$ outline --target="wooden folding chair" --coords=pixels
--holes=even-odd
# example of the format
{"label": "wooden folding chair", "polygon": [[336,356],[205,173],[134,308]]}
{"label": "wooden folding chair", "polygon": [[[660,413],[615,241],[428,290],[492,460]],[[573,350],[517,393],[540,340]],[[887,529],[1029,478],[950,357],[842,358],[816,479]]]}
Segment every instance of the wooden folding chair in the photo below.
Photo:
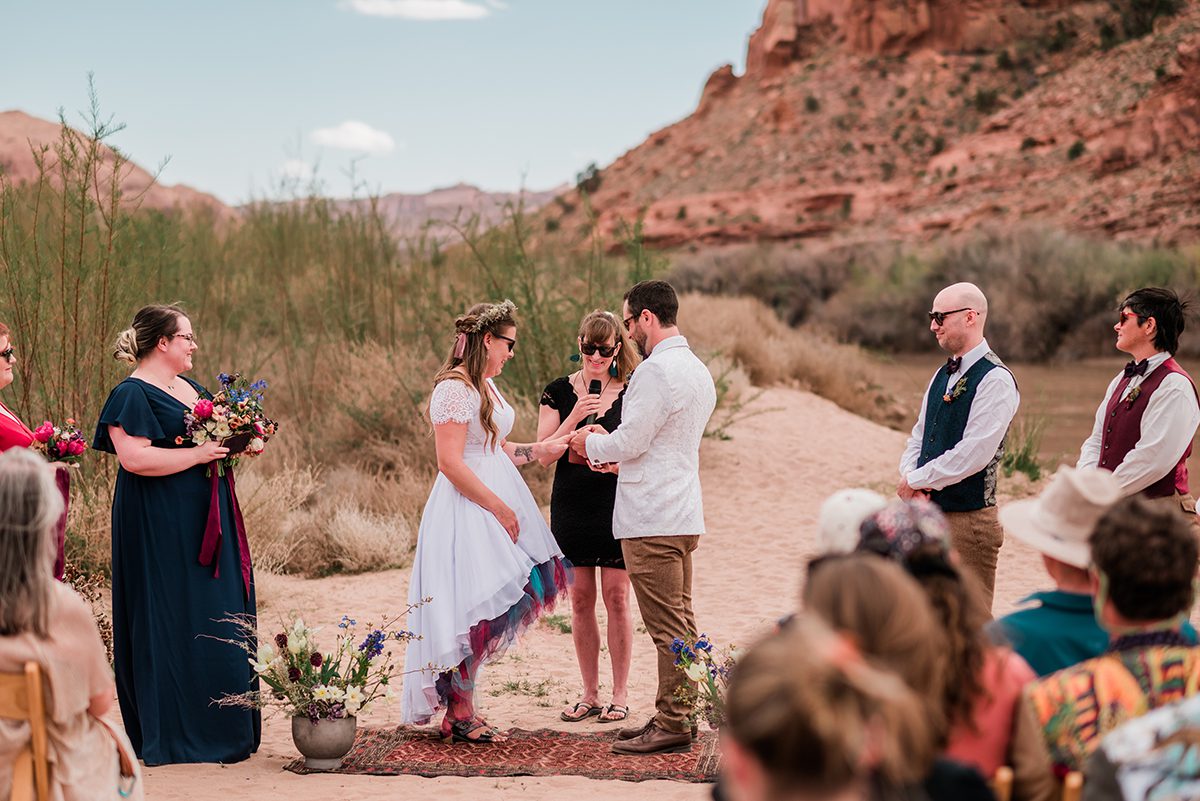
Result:
{"label": "wooden folding chair", "polygon": [[1078,771],[1071,771],[1066,775],[1064,779],[1061,799],[1064,801],[1078,801],[1082,798],[1083,780],[1083,774]]}
{"label": "wooden folding chair", "polygon": [[49,768],[47,758],[47,733],[41,669],[37,663],[27,662],[22,673],[0,674],[0,718],[29,721],[31,730],[30,744],[19,753],[14,768],[11,801],[49,801]]}
{"label": "wooden folding chair", "polygon": [[1012,768],[1007,766],[1001,766],[996,771],[989,783],[997,801],[1010,801],[1012,793],[1014,776]]}

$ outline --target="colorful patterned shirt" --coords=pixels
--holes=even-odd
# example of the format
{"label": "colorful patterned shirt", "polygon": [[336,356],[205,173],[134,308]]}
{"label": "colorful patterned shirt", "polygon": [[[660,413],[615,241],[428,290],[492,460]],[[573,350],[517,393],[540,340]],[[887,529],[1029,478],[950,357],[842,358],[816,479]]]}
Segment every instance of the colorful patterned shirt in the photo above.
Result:
{"label": "colorful patterned shirt", "polygon": [[1117,726],[1150,710],[1197,694],[1200,690],[1200,648],[1172,645],[1129,649],[1106,654],[1052,674],[1029,685],[1025,695],[1043,732],[1053,763],[1068,770],[1079,770],[1102,736]]}

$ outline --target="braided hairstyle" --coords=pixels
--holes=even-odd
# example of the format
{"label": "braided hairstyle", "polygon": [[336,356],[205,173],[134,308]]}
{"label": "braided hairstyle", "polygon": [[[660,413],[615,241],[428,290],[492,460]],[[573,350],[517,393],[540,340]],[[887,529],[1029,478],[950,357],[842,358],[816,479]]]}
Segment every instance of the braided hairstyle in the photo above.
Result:
{"label": "braided hairstyle", "polygon": [[486,433],[486,443],[490,446],[496,442],[499,432],[492,418],[494,403],[492,395],[486,388],[484,373],[487,365],[487,353],[484,341],[485,333],[498,337],[503,329],[516,328],[515,307],[510,300],[499,303],[477,303],[455,320],[455,341],[448,356],[434,378],[434,386],[446,379],[462,380],[465,371],[467,384],[480,394],[480,422]]}

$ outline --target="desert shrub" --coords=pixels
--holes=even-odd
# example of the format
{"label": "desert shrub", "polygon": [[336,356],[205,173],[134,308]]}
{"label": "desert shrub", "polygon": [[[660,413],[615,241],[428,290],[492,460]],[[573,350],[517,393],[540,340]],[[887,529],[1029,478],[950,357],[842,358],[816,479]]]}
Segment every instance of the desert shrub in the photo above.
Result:
{"label": "desert shrub", "polygon": [[1077,159],[1083,155],[1086,151],[1086,144],[1081,140],[1076,140],[1070,147],[1067,152],[1067,158],[1072,161]]}

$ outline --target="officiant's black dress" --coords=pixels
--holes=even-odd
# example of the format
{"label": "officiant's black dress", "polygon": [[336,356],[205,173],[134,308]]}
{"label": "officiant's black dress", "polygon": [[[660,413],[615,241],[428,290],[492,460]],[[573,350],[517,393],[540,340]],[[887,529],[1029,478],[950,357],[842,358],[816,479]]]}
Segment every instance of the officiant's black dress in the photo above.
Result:
{"label": "officiant's black dress", "polygon": [[[239,639],[238,628],[227,620],[236,615],[255,615],[254,583],[246,585],[241,568],[239,545],[227,481],[217,483],[223,537],[213,565],[203,566],[198,561],[213,489],[203,464],[167,476],[145,476],[118,469],[112,512],[112,585],[114,664],[120,711],[131,743],[146,765],[203,762],[231,763],[248,758],[259,746],[261,719],[258,711],[213,704],[217,698],[253,689],[254,674],[243,651],[215,638]],[[159,388],[130,376],[114,387],[99,417],[93,448],[115,454],[108,426],[119,426],[129,436],[148,438],[155,448],[193,447],[191,442],[175,443],[184,433],[185,404]],[[202,386],[186,378],[202,397],[212,397]]]}
{"label": "officiant's black dress", "polygon": [[[568,450],[557,462],[552,488],[550,525],[556,541],[569,561],[577,567],[594,567],[625,568],[620,544],[612,535],[612,520],[617,484],[617,475],[595,472],[586,465],[570,463]],[[575,390],[567,376],[552,381],[544,390],[540,403],[558,412],[560,424],[571,413],[578,399]],[[611,407],[597,422],[609,433],[619,426],[624,393],[623,389]],[[583,420],[575,428],[583,428]]]}

